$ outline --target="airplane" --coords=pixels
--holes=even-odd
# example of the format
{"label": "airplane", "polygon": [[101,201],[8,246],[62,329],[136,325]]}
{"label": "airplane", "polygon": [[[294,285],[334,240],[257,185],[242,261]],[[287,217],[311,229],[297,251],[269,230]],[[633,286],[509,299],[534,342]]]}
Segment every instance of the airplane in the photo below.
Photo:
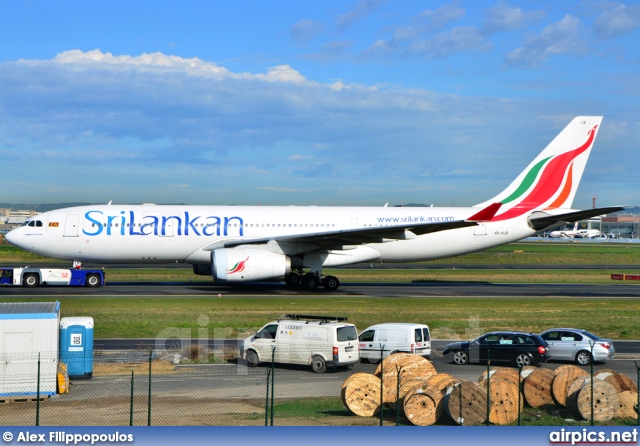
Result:
{"label": "airplane", "polygon": [[75,266],[87,262],[102,264],[125,263],[157,264],[176,263],[191,264],[195,274],[212,276],[215,282],[234,283],[284,280],[289,287],[315,291],[321,284],[327,290],[337,290],[341,282],[337,277],[323,274],[323,268],[369,262],[412,262],[446,258],[474,252],[516,241],[563,222],[571,222],[620,210],[625,206],[583,210],[570,209],[602,120],[601,116],[580,116],[573,119],[506,189],[488,201],[469,207],[358,207],[270,206],[124,205],[96,205],[73,207],[46,212],[35,216],[7,234],[7,241],[24,250],[43,256],[73,261]]}
{"label": "airplane", "polygon": [[578,233],[574,235],[574,238],[596,238],[601,237],[601,233],[599,230],[593,229],[583,229],[578,231]]}
{"label": "airplane", "polygon": [[574,226],[573,230],[564,230],[552,231],[549,235],[550,238],[574,238],[575,236],[579,231],[579,224],[577,221]]}
{"label": "airplane", "polygon": [[561,238],[565,237],[570,238],[595,238],[601,236],[601,231],[594,229],[579,229],[579,224],[577,221],[574,226],[573,230],[568,230],[552,231],[549,235],[549,237],[554,238]]}

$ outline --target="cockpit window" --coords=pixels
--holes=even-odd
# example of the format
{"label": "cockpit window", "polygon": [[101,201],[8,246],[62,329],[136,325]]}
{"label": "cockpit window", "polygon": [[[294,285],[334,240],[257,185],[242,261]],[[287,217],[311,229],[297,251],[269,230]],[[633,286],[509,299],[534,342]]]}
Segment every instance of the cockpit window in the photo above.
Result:
{"label": "cockpit window", "polygon": [[31,220],[29,221],[25,221],[22,225],[22,226],[35,227],[43,227],[43,225],[42,221],[36,220]]}

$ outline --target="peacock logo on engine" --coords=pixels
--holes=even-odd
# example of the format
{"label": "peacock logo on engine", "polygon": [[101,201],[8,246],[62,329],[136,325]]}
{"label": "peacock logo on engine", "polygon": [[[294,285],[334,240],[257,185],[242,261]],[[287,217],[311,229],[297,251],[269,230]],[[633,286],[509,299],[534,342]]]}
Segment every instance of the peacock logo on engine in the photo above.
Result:
{"label": "peacock logo on engine", "polygon": [[234,265],[231,269],[228,270],[228,274],[232,274],[237,273],[244,271],[246,262],[250,259],[249,258],[248,256],[245,260],[240,261]]}

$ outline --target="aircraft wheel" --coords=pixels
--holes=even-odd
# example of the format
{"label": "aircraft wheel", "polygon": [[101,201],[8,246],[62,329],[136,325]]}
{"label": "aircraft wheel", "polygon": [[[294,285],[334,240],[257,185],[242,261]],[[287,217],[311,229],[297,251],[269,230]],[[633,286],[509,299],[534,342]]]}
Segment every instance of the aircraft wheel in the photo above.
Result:
{"label": "aircraft wheel", "polygon": [[300,285],[301,281],[301,276],[297,273],[292,273],[285,276],[285,282],[289,287],[294,288]]}
{"label": "aircraft wheel", "polygon": [[338,278],[334,276],[326,276],[323,281],[323,284],[324,288],[330,291],[334,291],[338,289],[340,282]]}
{"label": "aircraft wheel", "polygon": [[305,274],[302,280],[303,287],[308,290],[313,290],[317,289],[319,284],[319,280],[317,274],[313,273],[308,273],[306,274]]}

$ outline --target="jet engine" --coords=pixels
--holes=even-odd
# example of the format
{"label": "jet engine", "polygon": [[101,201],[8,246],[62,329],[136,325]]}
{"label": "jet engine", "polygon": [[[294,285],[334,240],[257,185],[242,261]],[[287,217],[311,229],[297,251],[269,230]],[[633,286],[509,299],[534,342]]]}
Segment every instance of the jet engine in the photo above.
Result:
{"label": "jet engine", "polygon": [[274,279],[283,277],[291,272],[291,262],[289,257],[281,254],[250,248],[223,248],[212,251],[212,273],[214,281],[231,282],[247,282]]}
{"label": "jet engine", "polygon": [[206,265],[194,264],[193,266],[192,264],[193,272],[196,275],[204,275],[208,276],[212,275],[212,270],[211,265]]}

